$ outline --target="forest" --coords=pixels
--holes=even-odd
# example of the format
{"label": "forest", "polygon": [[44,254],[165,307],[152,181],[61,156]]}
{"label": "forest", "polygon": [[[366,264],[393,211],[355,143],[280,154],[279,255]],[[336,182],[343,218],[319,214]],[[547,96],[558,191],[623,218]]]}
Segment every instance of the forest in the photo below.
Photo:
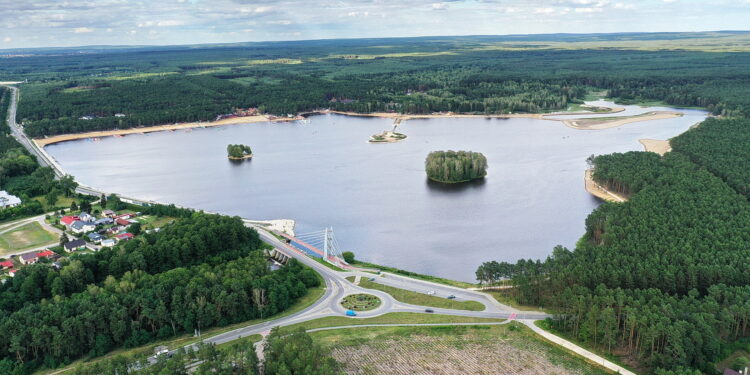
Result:
{"label": "forest", "polygon": [[487,161],[485,156],[480,153],[469,151],[435,151],[428,154],[425,163],[425,168],[428,178],[434,181],[446,183],[458,183],[486,177]]}
{"label": "forest", "polygon": [[227,154],[230,159],[241,159],[246,158],[252,155],[252,151],[250,147],[246,145],[238,144],[231,144],[227,146]]}
{"label": "forest", "polygon": [[[582,102],[591,90],[603,91],[624,102],[661,101],[671,105],[704,107],[719,115],[750,114],[750,74],[746,68],[750,60],[750,47],[741,44],[737,53],[722,50],[728,36],[720,35],[686,35],[671,41],[675,35],[645,34],[627,40],[643,40],[640,44],[659,43],[647,48],[607,48],[607,35],[570,37],[528,36],[530,44],[518,45],[517,38],[488,37],[416,38],[265,43],[191,47],[168,47],[129,50],[107,49],[62,52],[54,55],[42,53],[0,60],[0,75],[30,81],[22,86],[18,115],[30,137],[108,129],[138,127],[170,123],[214,120],[218,115],[232,113],[235,109],[252,107],[271,115],[284,115],[326,108],[337,110],[363,112],[387,111],[405,113],[458,112],[485,114],[558,111]],[[695,50],[690,38],[699,38],[706,51]],[[686,50],[663,50],[663,45],[683,45]],[[580,43],[571,49],[570,42]]]}
{"label": "forest", "polygon": [[477,269],[477,279],[488,284],[510,281],[514,287],[510,295],[519,302],[535,306],[545,306],[558,313],[551,326],[578,340],[637,363],[656,373],[717,373],[713,363],[726,357],[735,343],[747,339],[750,334],[750,277],[745,270],[750,258],[750,233],[746,230],[750,215],[747,193],[746,161],[750,152],[750,143],[746,142],[749,119],[711,119],[671,140],[675,150],[662,157],[652,153],[636,152],[598,156],[590,160],[595,168],[594,179],[608,188],[629,194],[626,203],[604,203],[587,217],[585,234],[573,251],[557,246],[546,260],[522,260],[516,263],[486,262]]}
{"label": "forest", "polygon": [[53,368],[84,356],[93,357],[102,355],[116,348],[140,346],[158,338],[163,339],[187,332],[269,316],[284,310],[307,292],[307,287],[318,286],[319,280],[314,272],[293,260],[278,271],[270,271],[256,232],[244,226],[241,219],[195,213],[191,217],[180,219],[157,233],[147,234],[114,248],[74,257],[64,263],[60,271],[43,264],[24,267],[12,281],[2,286],[0,329],[8,334],[0,335],[0,349],[4,354],[0,368],[15,368],[20,374],[38,367]]}

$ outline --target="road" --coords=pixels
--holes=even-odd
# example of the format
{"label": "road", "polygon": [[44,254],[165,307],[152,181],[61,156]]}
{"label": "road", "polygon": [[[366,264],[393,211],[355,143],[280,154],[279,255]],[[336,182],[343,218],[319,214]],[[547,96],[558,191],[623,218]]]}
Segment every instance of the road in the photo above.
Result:
{"label": "road", "polygon": [[[338,272],[321,264],[282,242],[261,227],[247,223],[247,225],[256,229],[264,242],[268,243],[281,252],[296,259],[317,271],[323,278],[326,286],[324,295],[310,306],[294,314],[266,322],[237,329],[204,339],[205,343],[220,344],[256,334],[266,334],[272,327],[289,325],[329,316],[345,316],[345,311],[340,304],[341,299],[349,294],[366,293],[378,296],[381,300],[380,306],[374,310],[360,313],[351,320],[377,316],[393,312],[426,313],[427,307],[398,302],[388,294],[380,291],[363,288],[349,282],[346,278],[350,276],[373,277],[373,274],[360,271]],[[435,314],[489,318],[519,319],[533,330],[552,342],[562,346],[615,372],[630,375],[634,374],[572,343],[538,328],[532,323],[551,316],[540,312],[521,312],[499,303],[486,293],[459,288],[406,277],[389,273],[383,273],[373,281],[386,285],[422,293],[434,291],[436,296],[456,295],[457,300],[480,302],[486,307],[483,311],[473,311],[431,308]],[[63,176],[63,170],[56,162],[27,137],[16,121],[18,90],[15,86],[6,86],[12,90],[11,103],[8,116],[8,123],[14,136],[30,153],[36,157],[40,165],[52,167],[58,179]],[[78,186],[77,193],[99,196],[102,192],[83,186]],[[153,356],[147,359],[152,363],[158,359]],[[337,328],[355,328],[349,325]],[[186,346],[194,349],[195,344]]]}

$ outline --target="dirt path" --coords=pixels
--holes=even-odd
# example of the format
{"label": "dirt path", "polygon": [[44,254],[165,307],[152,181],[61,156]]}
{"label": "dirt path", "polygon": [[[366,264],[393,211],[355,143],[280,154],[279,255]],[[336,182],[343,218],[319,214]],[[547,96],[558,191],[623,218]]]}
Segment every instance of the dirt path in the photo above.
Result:
{"label": "dirt path", "polygon": [[681,117],[684,115],[680,112],[664,111],[656,111],[634,116],[590,118],[568,120],[564,121],[564,124],[569,127],[580,130],[599,130],[612,128],[636,122],[649,121]]}

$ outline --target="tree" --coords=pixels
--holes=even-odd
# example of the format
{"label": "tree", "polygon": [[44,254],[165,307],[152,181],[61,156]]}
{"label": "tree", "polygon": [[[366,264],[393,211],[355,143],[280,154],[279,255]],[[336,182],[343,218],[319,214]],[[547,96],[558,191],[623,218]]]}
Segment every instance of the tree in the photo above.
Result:
{"label": "tree", "polygon": [[346,251],[342,253],[342,254],[344,261],[350,264],[354,264],[356,262],[354,253],[349,251]]}
{"label": "tree", "polygon": [[60,238],[59,242],[60,246],[64,246],[65,244],[69,242],[69,240],[67,236],[67,234],[63,233],[60,237]]}
{"label": "tree", "polygon": [[140,222],[134,222],[130,224],[128,228],[128,231],[134,235],[138,235],[140,234],[142,230],[142,226]]}
{"label": "tree", "polygon": [[103,209],[105,209],[107,206],[107,199],[105,195],[103,193],[100,198],[100,204]]}
{"label": "tree", "polygon": [[453,183],[464,182],[484,177],[486,176],[487,162],[486,158],[480,153],[468,151],[436,151],[429,154],[425,162],[425,168],[428,178],[435,181],[446,183]]}
{"label": "tree", "polygon": [[78,206],[74,200],[73,202],[71,202],[70,210],[73,211],[78,211]]}
{"label": "tree", "polygon": [[252,151],[250,147],[246,145],[238,144],[231,144],[227,146],[227,154],[230,159],[239,159],[246,158],[252,156]]}
{"label": "tree", "polygon": [[78,183],[76,182],[75,181],[73,177],[69,175],[64,175],[66,176],[61,177],[59,181],[59,184],[65,193],[66,196],[70,196],[74,193],[76,188],[78,187]]}

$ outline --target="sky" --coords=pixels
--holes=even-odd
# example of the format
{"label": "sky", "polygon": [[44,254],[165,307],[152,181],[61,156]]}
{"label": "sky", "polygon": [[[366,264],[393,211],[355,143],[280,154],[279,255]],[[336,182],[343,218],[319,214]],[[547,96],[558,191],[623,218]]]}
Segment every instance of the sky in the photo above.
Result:
{"label": "sky", "polygon": [[318,0],[314,1],[280,0],[0,0],[0,49],[15,48],[99,45],[160,45],[343,38],[453,35],[494,35],[515,34],[743,30],[750,30],[750,0],[408,0]]}

